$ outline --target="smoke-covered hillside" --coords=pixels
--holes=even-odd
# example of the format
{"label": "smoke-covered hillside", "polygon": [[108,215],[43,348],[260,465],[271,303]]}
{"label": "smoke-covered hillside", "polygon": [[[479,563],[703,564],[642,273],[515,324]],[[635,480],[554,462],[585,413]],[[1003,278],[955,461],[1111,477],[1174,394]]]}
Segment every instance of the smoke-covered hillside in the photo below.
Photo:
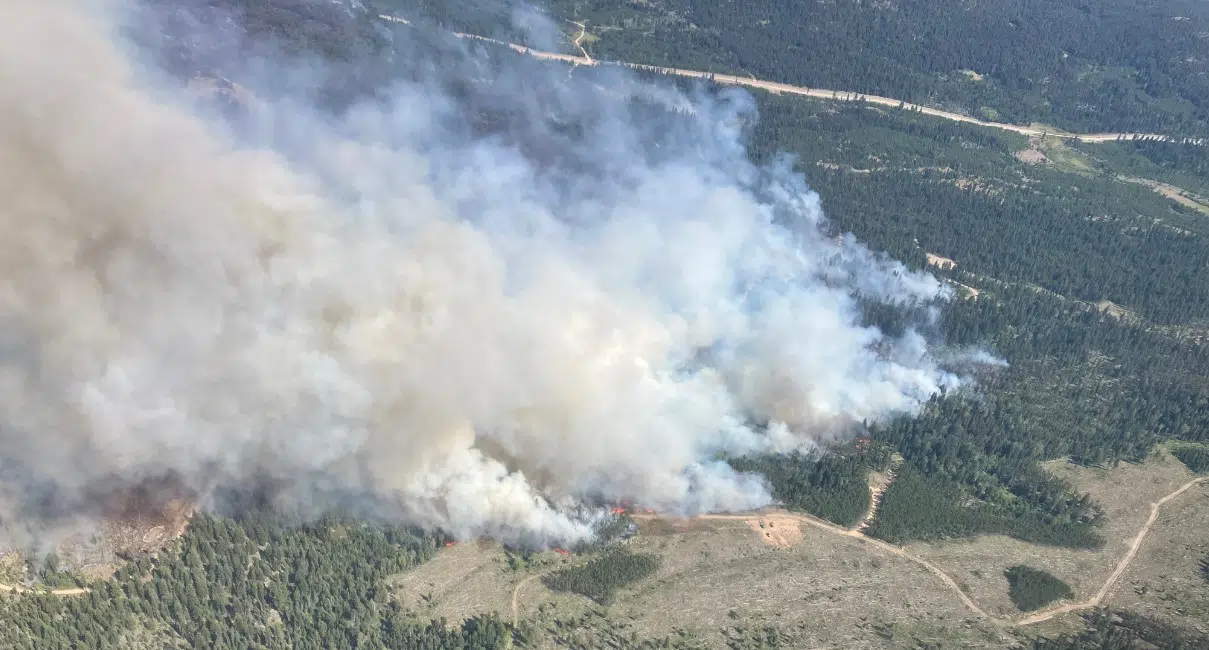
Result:
{"label": "smoke-covered hillside", "polygon": [[[735,473],[721,456],[807,448],[862,423],[917,410],[932,394],[964,384],[923,334],[949,289],[828,229],[818,197],[784,163],[758,168],[745,157],[743,129],[758,117],[744,93],[687,93],[608,71],[568,78],[567,70],[416,27],[387,28],[344,6],[270,3],[146,4],[29,0],[9,12],[0,43],[0,86],[3,90],[0,317],[4,322],[0,377],[3,521],[9,534],[91,513],[99,496],[162,480],[205,501],[219,490],[256,488],[282,508],[305,515],[340,506],[468,536],[486,534],[537,543],[586,535],[592,514],[581,505],[628,498],[682,512],[755,507],[771,498],[759,477]],[[863,323],[860,302],[914,306],[921,326],[890,335]],[[243,98],[228,119],[183,83],[196,76],[234,80]]]}

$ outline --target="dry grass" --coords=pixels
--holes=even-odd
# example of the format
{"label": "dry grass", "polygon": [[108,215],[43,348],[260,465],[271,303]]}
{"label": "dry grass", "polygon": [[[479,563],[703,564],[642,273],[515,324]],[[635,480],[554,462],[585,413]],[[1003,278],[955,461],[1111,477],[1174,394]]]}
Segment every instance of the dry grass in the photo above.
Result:
{"label": "dry grass", "polygon": [[1199,562],[1209,554],[1209,538],[1204,534],[1209,527],[1209,485],[1201,484],[1165,505],[1134,561],[1107,597],[1110,605],[1164,618],[1199,629],[1201,633],[1209,634],[1209,582],[1201,576]]}
{"label": "dry grass", "polygon": [[498,543],[485,541],[463,543],[442,550],[435,557],[412,570],[394,577],[390,580],[396,598],[408,609],[435,618],[445,617],[451,621],[459,620],[475,614],[494,612],[506,617],[510,615],[512,589],[529,574],[509,571],[504,550]]}
{"label": "dry grass", "polygon": [[1038,164],[1050,162],[1043,152],[1036,148],[1032,147],[1015,152],[1015,156],[1018,160],[1027,164]]}
{"label": "dry grass", "polygon": [[663,636],[680,627],[695,631],[700,638],[722,643],[717,631],[743,620],[762,620],[774,625],[803,626],[811,646],[888,647],[873,627],[884,624],[896,629],[893,646],[917,636],[928,637],[943,636],[959,646],[974,647],[989,643],[988,633],[997,640],[989,647],[1004,647],[1003,642],[985,623],[966,624],[969,611],[934,577],[916,564],[877,550],[858,539],[844,538],[806,527],[798,528],[801,540],[789,547],[755,543],[748,523],[718,521],[712,529],[654,537],[641,535],[633,541],[635,549],[659,554],[663,563],[655,577],[639,585],[613,608],[612,616],[631,621],[641,636]]}
{"label": "dry grass", "polygon": [[[795,628],[806,637],[806,647],[879,648],[912,647],[923,641],[943,642],[944,647],[1010,647],[1010,637],[986,621],[971,621],[969,612],[940,581],[918,565],[879,550],[858,539],[844,538],[765,514],[765,529],[759,529],[760,516],[748,521],[643,519],[640,535],[629,542],[634,551],[656,553],[662,560],[656,575],[620,593],[615,604],[606,613],[608,621],[644,638],[663,637],[684,630],[710,647],[726,647],[722,630],[748,622]],[[520,573],[507,571],[505,553],[495,544],[463,544],[442,551],[435,559],[393,580],[403,604],[419,613],[457,620],[479,612],[509,612],[511,592],[522,580],[560,565]],[[537,580],[527,581],[517,599],[522,619],[574,618],[599,609],[578,596],[551,593]],[[559,563],[581,561],[543,553]],[[769,544],[773,531],[780,535],[778,545]],[[533,647],[553,647],[549,638]]]}
{"label": "dry grass", "polygon": [[[1002,573],[1012,565],[1024,564],[1048,571],[1069,584],[1075,592],[1075,601],[1083,601],[1095,595],[1127,551],[1129,545],[1149,515],[1150,505],[1194,477],[1179,461],[1165,452],[1161,452],[1143,465],[1123,465],[1113,469],[1085,468],[1062,461],[1049,462],[1046,468],[1090,494],[1104,508],[1106,520],[1102,532],[1108,542],[1102,550],[1077,550],[1037,546],[1002,536],[988,536],[969,541],[938,544],[913,544],[907,547],[909,552],[929,560],[948,573],[989,613],[996,616],[1020,616],[1007,595],[1007,582]],[[1136,562],[1144,562],[1145,545]],[[1160,522],[1154,527],[1155,534],[1163,526]]]}
{"label": "dry grass", "polygon": [[[552,636],[534,640],[534,647],[554,647],[558,618],[595,621],[606,629],[653,639],[683,632],[708,647],[726,647],[722,630],[742,625],[770,625],[795,632],[804,647],[888,648],[934,644],[940,647],[1011,648],[1019,640],[997,622],[973,618],[953,592],[922,567],[857,538],[838,536],[769,512],[746,519],[724,520],[641,518],[641,534],[629,542],[635,551],[654,553],[662,559],[656,575],[620,593],[616,604],[604,610],[577,596],[551,593],[536,579],[528,580],[518,595],[520,617]],[[967,542],[911,545],[907,551],[944,569],[983,609],[997,618],[1020,618],[1008,597],[1004,569],[1019,563],[1047,570],[1072,585],[1078,602],[1095,596],[1124,554],[1156,502],[1193,478],[1185,467],[1163,450],[1145,464],[1106,469],[1086,468],[1059,461],[1047,464],[1050,470],[1090,493],[1105,508],[1107,546],[1098,552],[1041,547],[994,535]],[[1129,569],[1109,594],[1108,603],[1193,622],[1209,620],[1209,585],[1198,574],[1198,562],[1209,550],[1209,541],[1201,537],[1209,521],[1208,486],[1197,486],[1166,505]],[[441,552],[436,559],[396,579],[404,604],[420,613],[456,620],[481,612],[509,613],[512,591],[524,580],[579,559],[542,553],[545,566],[509,572],[505,553],[497,544],[464,544]],[[1054,634],[1073,630],[1079,619],[1069,614],[1020,630],[1027,634]]]}
{"label": "dry grass", "polygon": [[1050,136],[1045,138],[1043,143],[1040,147],[1047,159],[1048,163],[1059,170],[1084,174],[1089,174],[1095,172],[1095,164],[1089,157],[1070,147],[1060,138]]}

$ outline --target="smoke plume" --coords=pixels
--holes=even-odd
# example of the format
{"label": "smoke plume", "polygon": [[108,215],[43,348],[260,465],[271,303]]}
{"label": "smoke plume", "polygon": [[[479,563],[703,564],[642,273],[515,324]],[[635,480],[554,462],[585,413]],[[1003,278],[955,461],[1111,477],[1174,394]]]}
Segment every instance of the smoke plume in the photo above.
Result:
{"label": "smoke plume", "polygon": [[829,232],[817,197],[785,162],[763,168],[748,161],[742,135],[756,115],[745,93],[684,92],[611,70],[577,71],[465,40],[425,36],[423,28],[387,24],[379,33],[394,54],[377,65],[410,71],[333,111],[319,88],[344,72],[304,57],[271,56],[272,42],[239,66],[252,95],[241,117],[227,122],[153,65],[126,37],[131,7],[94,0],[12,0],[0,25],[0,519],[10,536],[47,520],[86,513],[97,495],[168,479],[202,499],[223,487],[271,485],[276,503],[305,513],[347,504],[463,537],[482,534],[536,543],[577,538],[589,530],[579,504],[628,499],[679,512],[751,508],[771,498],[760,479],[731,471],[723,455],[810,448],[858,423],[916,411],[933,393],[961,384],[916,330],[892,337],[862,323],[859,299],[926,307],[949,298],[945,285]]}

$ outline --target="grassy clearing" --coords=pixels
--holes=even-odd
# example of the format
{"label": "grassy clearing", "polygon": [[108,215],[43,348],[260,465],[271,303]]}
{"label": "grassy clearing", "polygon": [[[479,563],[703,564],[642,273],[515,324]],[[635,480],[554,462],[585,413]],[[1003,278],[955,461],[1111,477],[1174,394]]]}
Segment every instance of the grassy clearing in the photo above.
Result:
{"label": "grassy clearing", "polygon": [[[1076,601],[1090,598],[1100,589],[1149,515],[1150,505],[1196,476],[1166,451],[1161,451],[1143,464],[1122,464],[1116,468],[1090,468],[1058,460],[1044,464],[1048,470],[1069,481],[1080,491],[1086,491],[1104,508],[1105,520],[1100,532],[1107,541],[1101,550],[1081,550],[1039,546],[998,535],[983,536],[969,541],[928,544],[916,543],[907,546],[907,550],[935,564],[959,582],[970,596],[993,616],[1011,617],[1019,614],[1004,587],[1004,571],[1021,564],[1047,571],[1070,585]],[[1162,513],[1150,535],[1159,534],[1167,518]],[[1145,563],[1149,540],[1133,563]],[[1195,502],[1195,497],[1185,493],[1178,503]],[[1209,515],[1209,505],[1203,502],[1198,505]]]}
{"label": "grassy clearing", "polygon": [[1198,627],[1206,633],[1206,623],[1209,619],[1209,583],[1204,576],[1202,562],[1209,553],[1209,538],[1204,534],[1209,528],[1209,486],[1202,484],[1191,489],[1165,505],[1134,561],[1108,596],[1107,604],[1114,608],[1130,610],[1183,625]]}
{"label": "grassy clearing", "polygon": [[[422,615],[459,621],[476,614],[492,612],[510,616],[511,594],[516,584],[536,571],[544,570],[542,566],[531,567],[523,571],[509,570],[508,555],[499,543],[485,542],[465,542],[441,551],[432,559],[408,571],[390,578],[393,598],[405,608]],[[559,562],[552,558],[540,558],[550,562]]]}
{"label": "grassy clearing", "polygon": [[[803,540],[787,548],[768,545],[743,521],[651,519],[641,521],[641,532],[625,546],[634,553],[659,557],[658,569],[643,581],[630,585],[607,609],[576,594],[552,592],[539,579],[527,583],[518,595],[520,622],[529,648],[586,647],[642,647],[642,640],[672,640],[681,647],[746,648],[769,629],[790,642],[782,647],[904,648],[930,644],[941,647],[1009,648],[1011,636],[988,622],[976,620],[941,582],[916,564],[870,547],[867,543],[803,526]],[[550,553],[549,565],[516,571],[508,571],[505,550],[494,544],[465,543],[441,551],[436,558],[394,579],[403,597],[419,593],[402,604],[418,613],[458,620],[481,612],[509,612],[512,589],[522,580],[583,561]]]}
{"label": "grassy clearing", "polygon": [[1045,156],[1056,169],[1063,171],[1084,174],[1094,173],[1096,169],[1095,161],[1081,152],[1068,146],[1063,139],[1054,137],[1046,137],[1042,146]]}

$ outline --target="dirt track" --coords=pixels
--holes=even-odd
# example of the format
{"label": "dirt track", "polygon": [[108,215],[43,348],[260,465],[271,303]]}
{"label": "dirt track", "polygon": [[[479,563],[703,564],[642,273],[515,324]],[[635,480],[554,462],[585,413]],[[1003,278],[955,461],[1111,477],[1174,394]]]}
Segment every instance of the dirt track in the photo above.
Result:
{"label": "dirt track", "polygon": [[[455,37],[478,40],[508,47],[518,52],[545,60],[555,60],[585,66],[614,65],[634,69],[694,78],[709,79],[722,84],[747,86],[777,93],[784,93],[837,101],[861,101],[871,104],[900,108],[950,120],[1010,131],[1029,136],[1046,136],[1091,143],[1113,142],[1119,140],[1149,139],[1163,141],[1177,141],[1200,145],[1209,144],[1209,138],[1183,138],[1161,134],[1135,133],[1070,133],[1041,126],[1021,125],[981,120],[962,114],[905,102],[897,99],[848,91],[812,88],[732,75],[620,61],[602,62],[591,58],[581,44],[586,32],[584,23],[575,22],[581,29],[573,44],[581,51],[582,56],[542,51],[525,46],[473,34],[454,32]],[[411,24],[406,19],[381,13],[379,19],[402,24]]]}
{"label": "dirt track", "polygon": [[[902,548],[865,535],[858,529],[847,529],[808,515],[782,511],[771,511],[763,514],[774,514],[779,517],[810,525],[835,535],[856,538],[879,549],[905,559],[925,568],[943,582],[962,602],[971,612],[996,624],[1010,627],[1032,625],[1067,613],[1086,610],[1099,606],[1117,581],[1133,560],[1154,523],[1163,505],[1198,484],[1209,481],[1209,477],[1201,477],[1190,481],[1151,505],[1150,516],[1133,540],[1126,555],[1119,561],[1116,568],[1095,596],[1085,601],[1055,607],[1021,619],[997,619],[990,616],[970,598],[948,574],[923,558],[911,554]],[[753,515],[749,514],[724,514],[702,515],[696,518],[710,520],[750,520]],[[656,515],[634,515],[638,519],[653,519]]]}
{"label": "dirt track", "polygon": [[511,599],[512,619],[512,624],[514,628],[517,624],[519,611],[518,599],[521,589],[527,584],[545,575],[545,572],[528,577],[523,580],[514,588]]}
{"label": "dirt track", "polygon": [[1163,505],[1199,483],[1207,481],[1209,477],[1203,477],[1190,481],[1151,505],[1151,512],[1147,521],[1139,531],[1132,542],[1126,554],[1094,597],[1086,601],[1062,606],[1016,621],[1015,625],[1023,626],[1045,621],[1062,614],[1089,609],[1099,606],[1107,596],[1109,592],[1133,560],[1154,523]]}
{"label": "dirt track", "polygon": [[89,593],[90,590],[86,588],[78,588],[56,589],[45,591],[30,589],[16,585],[4,584],[0,583],[0,591],[20,593],[47,593],[58,596],[74,596]]}

